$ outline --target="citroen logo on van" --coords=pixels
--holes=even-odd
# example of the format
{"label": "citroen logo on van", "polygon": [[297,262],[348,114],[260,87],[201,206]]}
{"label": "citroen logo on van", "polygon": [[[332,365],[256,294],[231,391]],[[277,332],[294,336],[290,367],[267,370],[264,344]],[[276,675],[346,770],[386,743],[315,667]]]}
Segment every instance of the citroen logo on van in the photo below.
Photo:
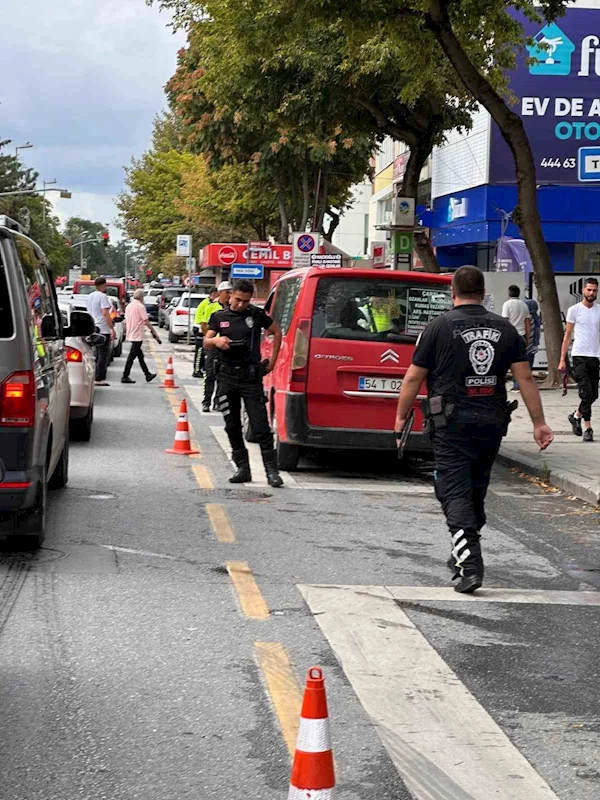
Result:
{"label": "citroen logo on van", "polygon": [[388,349],[382,354],[380,359],[380,363],[383,363],[387,361],[391,361],[395,363],[399,363],[400,359],[399,355],[392,349]]}

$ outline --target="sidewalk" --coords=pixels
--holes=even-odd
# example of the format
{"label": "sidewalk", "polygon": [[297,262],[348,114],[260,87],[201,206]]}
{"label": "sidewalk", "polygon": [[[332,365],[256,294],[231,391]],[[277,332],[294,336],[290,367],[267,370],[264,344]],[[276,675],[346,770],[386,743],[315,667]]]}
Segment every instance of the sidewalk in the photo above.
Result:
{"label": "sidewalk", "polygon": [[536,476],[593,505],[600,505],[600,405],[596,404],[594,411],[598,416],[596,424],[596,439],[594,443],[584,444],[582,438],[574,436],[567,417],[579,404],[577,388],[569,388],[567,397],[562,397],[562,389],[542,391],[541,395],[547,422],[555,433],[555,440],[548,450],[541,453],[533,440],[531,422],[525,406],[518,393],[509,392],[509,399],[519,398],[519,407],[513,415],[508,435],[503,441],[498,460],[508,466],[515,466],[527,473]]}

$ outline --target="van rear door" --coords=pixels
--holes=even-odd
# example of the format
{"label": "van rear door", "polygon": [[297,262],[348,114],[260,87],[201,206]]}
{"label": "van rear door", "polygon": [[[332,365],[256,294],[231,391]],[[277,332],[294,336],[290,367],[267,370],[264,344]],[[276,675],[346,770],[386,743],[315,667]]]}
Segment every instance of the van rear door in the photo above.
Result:
{"label": "van rear door", "polygon": [[[398,273],[353,276],[340,273],[319,277],[312,320],[307,390],[308,421],[311,426],[365,430],[393,430],[398,393],[404,376],[410,364],[418,336],[431,320],[451,307],[449,278]],[[420,430],[421,420],[418,416],[416,430]]]}

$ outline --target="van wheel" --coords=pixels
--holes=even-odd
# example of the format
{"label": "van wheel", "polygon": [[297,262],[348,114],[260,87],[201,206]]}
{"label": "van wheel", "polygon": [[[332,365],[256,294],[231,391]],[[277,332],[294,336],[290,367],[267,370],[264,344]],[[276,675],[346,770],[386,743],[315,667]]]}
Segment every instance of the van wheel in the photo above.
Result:
{"label": "van wheel", "polygon": [[47,513],[47,491],[46,472],[44,468],[37,493],[35,504],[29,510],[15,513],[15,519],[14,534],[8,537],[8,542],[11,549],[16,550],[36,550],[43,544],[45,537]]}
{"label": "van wheel", "polygon": [[163,328],[165,327],[164,318],[160,317],[158,323],[159,328]]}
{"label": "van wheel", "polygon": [[250,443],[257,443],[258,441],[256,437],[253,432],[248,414],[244,406],[242,413],[242,424],[244,436],[245,440]]}
{"label": "van wheel", "polygon": [[122,355],[123,346],[122,343],[122,341],[114,351],[114,356],[118,358],[119,357]]}
{"label": "van wheel", "polygon": [[48,487],[53,490],[62,488],[67,485],[68,479],[69,457],[69,440],[67,436],[60,458],[54,471],[48,483]]}
{"label": "van wheel", "polygon": [[274,434],[274,441],[277,460],[279,469],[288,472],[297,470],[300,454],[300,449],[298,445],[282,442],[279,437],[278,432],[277,418],[275,412],[272,415],[272,426]]}
{"label": "van wheel", "polygon": [[175,335],[169,329],[168,338],[169,342],[172,343],[176,343],[179,341],[179,337]]}
{"label": "van wheel", "polygon": [[90,441],[91,437],[93,418],[93,405],[88,410],[88,411],[85,417],[81,419],[72,420],[70,424],[70,438],[76,441]]}

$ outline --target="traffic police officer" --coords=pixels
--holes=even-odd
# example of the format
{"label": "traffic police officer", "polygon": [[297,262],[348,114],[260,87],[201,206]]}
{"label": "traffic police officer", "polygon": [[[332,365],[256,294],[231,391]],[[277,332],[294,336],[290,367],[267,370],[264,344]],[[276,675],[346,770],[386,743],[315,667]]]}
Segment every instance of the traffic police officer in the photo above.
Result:
{"label": "traffic police officer", "polygon": [[436,471],[435,490],[444,512],[451,536],[452,548],[448,566],[454,572],[455,590],[462,593],[471,593],[482,585],[484,569],[480,543],[480,532],[485,523],[484,502],[493,464],[510,418],[505,385],[506,374],[510,366],[534,425],[533,437],[542,450],[553,442],[553,433],[545,423],[540,395],[531,373],[523,341],[509,321],[487,310],[482,306],[485,290],[483,273],[475,267],[465,265],[455,272],[452,282],[452,296],[454,308],[432,321],[422,334],[403,383],[398,403],[395,432],[401,432],[423,382],[427,378],[426,426],[432,434]]}
{"label": "traffic police officer", "polygon": [[193,378],[201,378],[203,374],[203,370],[205,362],[205,352],[203,348],[203,332],[202,323],[207,321],[205,315],[210,305],[216,302],[219,294],[219,290],[215,287],[210,290],[208,297],[201,301],[196,310],[193,326],[195,337],[194,367],[193,374]]}
{"label": "traffic police officer", "polygon": [[[261,309],[251,304],[254,288],[253,284],[246,280],[236,280],[234,284],[228,307],[212,314],[204,340],[204,346],[208,352],[216,350],[218,357],[218,384],[217,395],[220,409],[224,416],[226,430],[232,449],[232,456],[237,468],[236,473],[229,479],[231,483],[244,483],[252,481],[248,454],[244,441],[241,419],[241,401],[243,400],[252,430],[260,446],[268,482],[271,487],[281,487],[283,483],[278,471],[272,433],[269,426],[262,382],[264,375],[272,371],[280,350],[282,336],[280,327]],[[263,329],[273,336],[272,354],[270,360],[261,362],[260,351],[261,334]]]}
{"label": "traffic police officer", "polygon": [[[205,364],[204,393],[202,407],[203,412],[210,412],[217,379],[215,370],[217,351],[207,349]],[[208,324],[213,313],[221,310],[227,307],[231,293],[232,287],[230,281],[222,281],[217,288],[218,295],[216,299],[208,304],[205,308],[201,322],[201,330],[204,337],[208,329]],[[213,405],[213,411],[219,410],[216,398]]]}

